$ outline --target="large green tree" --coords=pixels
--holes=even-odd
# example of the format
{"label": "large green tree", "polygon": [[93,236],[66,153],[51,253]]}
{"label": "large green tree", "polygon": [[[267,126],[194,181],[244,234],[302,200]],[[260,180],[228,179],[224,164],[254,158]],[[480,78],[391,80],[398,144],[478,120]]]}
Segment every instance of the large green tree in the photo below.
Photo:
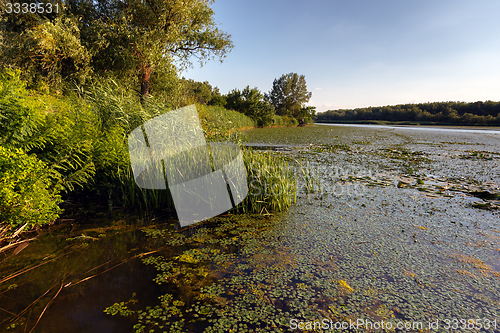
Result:
{"label": "large green tree", "polygon": [[304,75],[299,75],[296,73],[290,73],[288,74],[283,74],[279,79],[275,79],[271,91],[264,97],[275,107],[277,115],[287,115],[299,118],[301,114],[301,110],[310,99],[313,93],[307,91],[307,87],[305,77]]}
{"label": "large green tree", "polygon": [[110,75],[134,86],[143,98],[150,93],[151,82],[166,83],[162,76],[177,77],[177,70],[192,65],[193,60],[197,60],[202,64],[208,60],[215,58],[223,59],[233,46],[229,35],[218,28],[211,7],[213,0],[59,0],[59,12],[48,15],[35,13],[15,14],[4,14],[2,21],[0,34],[4,40],[10,40],[9,46],[0,52],[0,57],[4,65],[24,69],[30,77],[42,76],[49,83],[87,79],[90,73],[106,76]]}
{"label": "large green tree", "polygon": [[81,18],[81,26],[84,45],[93,51],[95,68],[99,72],[116,71],[125,75],[136,76],[140,85],[140,93],[143,97],[149,95],[151,78],[154,73],[171,73],[174,64],[182,68],[192,65],[192,60],[197,59],[202,65],[205,61],[218,57],[221,61],[233,46],[228,34],[220,30],[214,20],[214,13],[210,6],[214,0],[127,0],[123,1],[111,0],[69,0],[71,13]]}
{"label": "large green tree", "polygon": [[4,42],[0,50],[0,56],[2,67],[13,67],[22,70],[23,78],[32,86],[43,81],[57,90],[61,89],[63,81],[83,83],[91,72],[91,56],[86,48],[81,43],[80,32],[76,18],[70,15],[64,14],[64,4],[60,1],[50,3],[51,7],[42,4],[43,13],[39,13],[35,10],[22,8],[18,8],[16,13],[15,3],[1,3],[0,6],[3,14],[0,18],[0,34]]}
{"label": "large green tree", "polygon": [[225,106],[225,100],[221,95],[218,87],[214,87],[207,81],[202,82],[196,81],[192,79],[188,79],[182,78],[181,81],[183,84],[183,89],[185,97],[185,101],[190,104],[194,103],[210,105],[216,105]]}

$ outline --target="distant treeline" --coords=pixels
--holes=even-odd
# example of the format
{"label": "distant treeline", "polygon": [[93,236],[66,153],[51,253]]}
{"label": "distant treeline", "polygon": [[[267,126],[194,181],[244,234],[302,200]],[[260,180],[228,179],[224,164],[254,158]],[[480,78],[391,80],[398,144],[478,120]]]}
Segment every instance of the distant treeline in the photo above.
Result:
{"label": "distant treeline", "polygon": [[439,102],[415,104],[406,104],[389,106],[348,109],[330,110],[317,115],[316,122],[365,122],[365,123],[382,121],[397,122],[407,122],[425,124],[474,125],[500,125],[500,102],[487,101],[483,102],[479,101],[470,103],[460,102]]}

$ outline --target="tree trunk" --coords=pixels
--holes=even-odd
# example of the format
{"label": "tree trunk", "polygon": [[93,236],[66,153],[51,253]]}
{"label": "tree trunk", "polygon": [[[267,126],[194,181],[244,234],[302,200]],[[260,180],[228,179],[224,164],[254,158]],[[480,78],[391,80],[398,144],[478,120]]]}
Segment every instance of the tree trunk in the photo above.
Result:
{"label": "tree trunk", "polygon": [[152,72],[153,74],[154,67],[152,66],[143,65],[141,68],[140,81],[141,79],[141,93],[140,91],[141,102],[143,102],[145,98],[149,95],[150,85],[150,79]]}

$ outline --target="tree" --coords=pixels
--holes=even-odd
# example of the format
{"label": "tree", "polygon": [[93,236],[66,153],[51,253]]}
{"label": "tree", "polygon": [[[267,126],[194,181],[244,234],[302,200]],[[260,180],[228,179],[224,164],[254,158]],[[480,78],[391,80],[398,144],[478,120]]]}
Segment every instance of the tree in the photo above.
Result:
{"label": "tree", "polygon": [[155,74],[173,76],[177,77],[177,69],[192,66],[192,58],[197,58],[201,64],[216,57],[222,60],[233,46],[228,34],[219,30],[214,20],[214,13],[210,6],[214,0],[57,0],[59,5],[59,13],[49,15],[35,13],[17,14],[3,14],[0,18],[0,38],[12,41],[7,49],[1,51],[1,63],[17,68],[24,68],[30,64],[29,71],[25,71],[26,75],[39,75],[51,82],[58,80],[58,76],[63,80],[83,79],[79,74],[93,72],[102,76],[110,75],[140,87],[140,96],[145,98],[150,92],[152,82],[166,82],[160,79],[151,79]]}
{"label": "tree", "polygon": [[181,80],[183,84],[183,90],[188,103],[190,104],[194,103],[210,105],[217,105],[224,106],[226,100],[221,99],[220,91],[218,87],[212,87],[208,81],[200,82],[189,79],[189,80],[182,78]]}
{"label": "tree", "polygon": [[81,24],[85,45],[95,53],[94,59],[97,69],[101,72],[118,69],[125,73],[135,74],[140,84],[140,94],[142,98],[149,94],[151,76],[157,71],[170,66],[174,63],[181,67],[192,66],[191,60],[194,56],[201,64],[210,59],[219,57],[221,61],[233,46],[229,35],[219,30],[214,20],[214,13],[210,6],[214,0],[129,0],[125,1],[109,0],[70,0],[72,13],[81,17]]}
{"label": "tree", "polygon": [[284,74],[278,79],[274,80],[272,89],[269,93],[265,95],[265,99],[273,105],[278,115],[290,115],[296,118],[300,117],[301,110],[310,99],[313,93],[307,91],[306,81],[304,75],[299,75],[296,73],[290,73],[288,74]]}
{"label": "tree", "polygon": [[302,107],[300,110],[300,114],[298,118],[296,119],[302,119],[306,122],[310,122],[314,120],[316,117],[316,107],[314,106],[305,106],[307,107]]}
{"label": "tree", "polygon": [[[81,45],[80,32],[76,18],[70,15],[56,14],[54,6],[50,14],[44,13],[39,14],[30,12],[17,14],[13,13],[4,13],[0,20],[0,33],[3,37],[4,43],[0,50],[1,63],[6,67],[13,67],[22,70],[23,76],[31,87],[37,85],[42,77],[50,86],[58,90],[62,89],[63,81],[83,83],[91,72],[91,56],[85,47]],[[62,11],[62,3],[57,2],[58,7]],[[6,39],[10,42],[5,43]]]}
{"label": "tree", "polygon": [[264,100],[264,95],[255,87],[251,89],[248,85],[241,91],[237,89],[234,89],[225,96],[226,104],[226,108],[241,112],[255,120],[258,126],[268,126],[272,124],[273,118],[275,111],[271,103]]}

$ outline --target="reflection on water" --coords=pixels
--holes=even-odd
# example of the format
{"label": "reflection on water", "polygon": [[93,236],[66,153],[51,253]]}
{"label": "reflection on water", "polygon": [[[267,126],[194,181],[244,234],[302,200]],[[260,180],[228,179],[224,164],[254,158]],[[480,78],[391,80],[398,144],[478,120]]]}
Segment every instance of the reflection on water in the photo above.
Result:
{"label": "reflection on water", "polygon": [[468,133],[495,134],[500,134],[500,130],[496,130],[486,129],[489,127],[473,128],[474,129],[466,128],[440,127],[410,126],[395,126],[383,125],[361,124],[351,124],[329,123],[316,123],[316,125],[336,126],[345,127],[357,127],[377,129],[391,129],[414,130],[426,131],[445,132]]}
{"label": "reflection on water", "polygon": [[[368,125],[356,130],[343,125],[339,127],[317,126],[293,129],[267,129],[251,131],[252,137],[268,133],[263,145],[271,148],[303,145],[303,149],[280,152],[311,163],[326,181],[345,188],[363,187],[363,191],[302,194],[297,205],[284,214],[270,218],[266,216],[227,216],[180,234],[169,224],[146,231],[138,227],[53,232],[14,255],[0,262],[0,280],[11,273],[57,258],[53,261],[0,285],[0,308],[18,315],[37,298],[50,290],[31,311],[25,312],[13,332],[23,332],[27,321],[28,332],[61,285],[65,286],[41,319],[34,332],[131,332],[135,324],[145,325],[145,330],[176,332],[175,325],[183,326],[179,332],[244,332],[289,331],[290,320],[308,321],[325,318],[335,321],[364,319],[390,321],[401,320],[428,322],[448,318],[485,318],[491,320],[499,317],[500,274],[498,260],[500,225],[497,211],[473,207],[472,203],[480,198],[470,196],[470,191],[481,193],[498,193],[498,172],[499,144],[496,136],[454,132],[448,139],[438,132],[400,133],[379,130],[388,127]],[[125,302],[133,315],[127,317],[105,315],[103,309]],[[0,331],[5,331],[14,316],[0,309]],[[329,171],[336,177],[325,178]]]}
{"label": "reflection on water", "polygon": [[56,227],[45,232],[19,253],[12,252],[4,253],[0,265],[0,280],[5,280],[0,286],[0,332],[28,332],[34,327],[44,308],[50,303],[37,325],[34,332],[60,333],[73,332],[130,332],[131,322],[123,318],[114,318],[105,314],[103,310],[117,299],[128,299],[135,293],[140,301],[147,303],[155,302],[162,293],[159,286],[150,282],[155,277],[155,270],[142,264],[138,254],[164,247],[164,243],[148,239],[138,226],[126,225],[104,228],[102,222],[89,229],[88,223],[83,227],[73,229],[69,226],[61,229]]}

